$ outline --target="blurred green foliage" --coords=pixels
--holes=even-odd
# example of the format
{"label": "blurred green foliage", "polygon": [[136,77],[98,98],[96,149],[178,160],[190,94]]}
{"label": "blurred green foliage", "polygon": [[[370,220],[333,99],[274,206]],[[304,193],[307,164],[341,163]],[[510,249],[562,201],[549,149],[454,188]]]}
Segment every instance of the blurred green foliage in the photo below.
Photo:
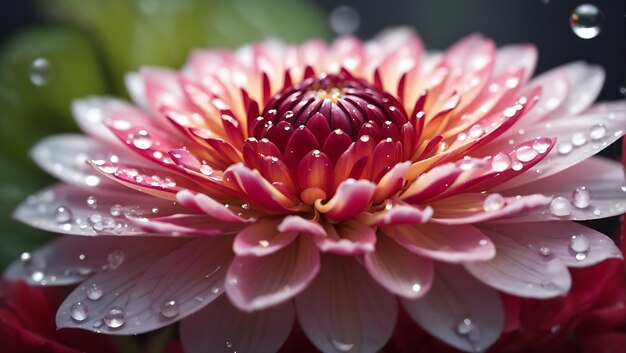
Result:
{"label": "blurred green foliage", "polygon": [[70,113],[70,104],[73,99],[96,94],[126,95],[123,79],[126,72],[135,70],[144,65],[178,67],[182,66],[190,50],[199,47],[220,47],[233,48],[245,43],[273,36],[292,42],[312,37],[328,37],[329,33],[322,12],[306,0],[175,0],[34,0],[48,24],[26,29],[0,45],[0,171],[0,269],[5,266],[22,252],[33,248],[53,235],[31,229],[12,220],[10,216],[16,205],[31,193],[53,182],[51,178],[40,172],[28,158],[28,149],[44,135],[77,130]]}

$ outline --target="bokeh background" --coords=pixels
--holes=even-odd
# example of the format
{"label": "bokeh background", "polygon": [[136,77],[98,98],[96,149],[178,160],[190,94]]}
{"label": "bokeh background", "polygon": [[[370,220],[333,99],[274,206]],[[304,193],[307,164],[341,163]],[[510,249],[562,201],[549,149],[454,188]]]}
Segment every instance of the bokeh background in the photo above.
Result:
{"label": "bokeh background", "polygon": [[[407,25],[416,28],[429,48],[443,49],[470,32],[481,32],[501,45],[518,42],[531,42],[539,48],[538,73],[567,62],[582,60],[602,65],[606,69],[607,77],[600,100],[622,99],[626,89],[626,2],[622,0],[599,0],[591,2],[603,12],[605,20],[598,22],[602,32],[594,39],[582,39],[574,34],[569,25],[570,12],[582,1],[564,0],[389,0],[382,1],[278,0],[3,0],[0,15],[0,270],[22,252],[33,248],[54,235],[36,231],[12,221],[10,215],[15,206],[29,194],[54,181],[37,169],[28,158],[28,150],[39,138],[54,133],[76,131],[69,109],[72,98],[97,94],[124,95],[123,74],[142,65],[182,66],[189,50],[195,47],[233,47],[270,36],[276,36],[292,42],[312,37],[331,39],[339,33],[352,33],[365,39],[390,26]],[[589,224],[608,234],[616,228],[618,219]],[[616,159],[621,153],[621,147],[615,144],[602,153]]]}

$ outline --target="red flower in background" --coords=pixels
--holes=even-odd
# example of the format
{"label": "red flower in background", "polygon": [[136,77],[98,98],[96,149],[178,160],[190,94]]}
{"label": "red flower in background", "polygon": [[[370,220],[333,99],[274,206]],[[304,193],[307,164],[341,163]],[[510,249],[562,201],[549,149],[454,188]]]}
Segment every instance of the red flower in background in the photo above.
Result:
{"label": "red flower in background", "polygon": [[117,349],[107,336],[100,335],[82,330],[70,329],[57,330],[55,324],[56,309],[64,294],[62,290],[55,288],[34,288],[23,282],[1,282],[0,287],[0,351],[10,353],[76,353],[80,352],[99,353],[116,353]]}

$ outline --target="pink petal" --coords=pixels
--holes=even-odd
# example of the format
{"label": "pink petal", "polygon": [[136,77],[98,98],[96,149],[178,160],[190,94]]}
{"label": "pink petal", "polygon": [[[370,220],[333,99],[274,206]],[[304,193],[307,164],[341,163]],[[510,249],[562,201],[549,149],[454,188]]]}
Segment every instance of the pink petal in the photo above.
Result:
{"label": "pink petal", "polygon": [[[108,266],[108,270],[100,272],[77,287],[63,302],[57,312],[56,321],[58,328],[77,328],[110,334],[127,334],[140,331],[142,326],[130,325],[126,322],[120,328],[110,328],[101,321],[113,307],[125,308],[130,295],[136,284],[146,270],[164,256],[185,244],[185,240],[168,238],[138,239],[116,238],[113,253],[106,248],[100,248],[101,243],[97,241],[90,244],[85,250],[89,250],[85,257],[91,252],[102,261],[102,265]],[[72,306],[80,301],[88,307],[88,315],[85,320],[79,321],[72,319],[71,312]],[[89,299],[88,294],[94,287],[103,291],[102,295],[96,300]]]}
{"label": "pink petal", "polygon": [[322,204],[321,200],[316,201],[315,207],[318,211],[335,220],[339,221],[352,218],[364,211],[369,207],[376,189],[376,185],[366,180],[355,180],[350,178],[344,181],[339,184],[336,193],[326,204]]}
{"label": "pink petal", "polygon": [[398,163],[388,172],[384,175],[378,183],[376,191],[373,198],[373,203],[377,204],[390,197],[394,194],[402,189],[406,180],[406,176],[411,164],[408,160],[407,162]]}
{"label": "pink petal", "polygon": [[55,177],[66,182],[82,187],[113,187],[115,183],[103,177],[96,172],[88,165],[88,161],[96,159],[101,159],[106,160],[112,155],[118,155],[126,152],[115,147],[82,135],[57,135],[48,137],[38,142],[36,146],[31,150],[31,157],[41,168]]}
{"label": "pink petal", "polygon": [[[144,233],[129,225],[124,214],[130,212],[137,214],[153,214],[152,208],[159,214],[168,214],[180,209],[172,202],[155,198],[124,188],[96,190],[92,189],[84,189],[64,184],[57,184],[29,197],[19,205],[13,216],[16,219],[33,227],[57,233],[92,236],[99,234],[134,235]],[[94,201],[91,206],[87,203],[88,199]],[[61,213],[59,207],[66,208]],[[110,213],[113,206],[115,211]]]}
{"label": "pink petal", "polygon": [[[461,350],[474,352],[485,350],[499,338],[504,324],[504,309],[498,292],[486,286],[475,279],[459,266],[438,264],[435,269],[435,280],[430,290],[425,297],[415,300],[403,299],[402,304],[409,314],[424,330],[448,344]],[[461,329],[464,334],[459,333]]]}
{"label": "pink petal", "polygon": [[86,98],[74,100],[71,107],[74,120],[82,131],[102,141],[109,142],[119,146],[120,142],[104,123],[107,109],[121,109],[131,106],[126,102],[115,98],[97,97],[95,96]]}
{"label": "pink petal", "polygon": [[495,253],[495,249],[492,243],[480,230],[470,225],[462,225],[450,226],[429,223],[418,225],[388,227],[382,230],[382,231],[392,236],[404,247],[408,250],[416,254],[441,261],[455,263],[471,261],[485,261],[494,257]]}
{"label": "pink petal", "polygon": [[528,80],[532,75],[536,65],[538,53],[537,52],[537,48],[531,44],[520,44],[516,45],[508,45],[497,49],[496,60],[493,75],[495,76],[506,71],[516,71],[521,68],[524,69],[525,77],[524,81]]}
{"label": "pink petal", "polygon": [[257,172],[249,169],[242,164],[238,163],[228,168],[225,172],[224,179],[232,178],[242,190],[250,201],[254,204],[272,211],[281,212],[288,212],[290,207],[294,206],[293,202],[285,197],[281,192],[272,185]]}
{"label": "pink petal", "polygon": [[[452,214],[437,216],[440,210],[436,204],[433,205],[435,209],[435,215],[431,222],[448,225],[458,225],[499,220],[504,220],[508,221],[518,219],[523,219],[525,214],[535,210],[544,209],[551,202],[552,198],[539,194],[505,198],[505,206],[498,210],[488,212],[480,210],[482,207],[482,202],[475,204],[480,211],[476,212],[476,208],[455,208],[454,206],[441,210]],[[473,194],[464,194],[444,200],[447,203],[453,203],[456,198],[462,199]],[[475,195],[482,199],[486,195]]]}
{"label": "pink petal", "polygon": [[223,353],[244,352],[274,353],[282,346],[291,331],[295,316],[292,303],[286,303],[264,310],[251,313],[240,311],[229,302],[226,296],[222,296],[196,314],[182,320],[180,330],[181,340],[186,353],[204,353],[208,352]]}
{"label": "pink petal", "polygon": [[291,215],[284,218],[279,225],[277,229],[281,232],[294,232],[311,234],[313,235],[322,237],[326,236],[326,232],[319,222],[315,221],[308,220],[296,215]]}
{"label": "pink petal", "polygon": [[182,190],[176,194],[176,200],[185,207],[201,211],[215,219],[227,222],[240,223],[244,223],[252,220],[246,219],[235,214],[230,208],[210,197],[204,194],[199,193],[195,194],[188,190]]}
{"label": "pink petal", "polygon": [[240,230],[242,225],[237,223],[225,222],[212,219],[203,214],[174,214],[170,216],[150,218],[130,215],[126,217],[135,227],[147,233],[164,236],[213,236],[236,232]]}
{"label": "pink petal", "polygon": [[[222,294],[226,269],[233,257],[231,248],[232,237],[220,237],[211,239],[201,238],[188,243],[176,250],[172,251],[151,266],[141,277],[133,289],[125,307],[126,315],[126,325],[120,329],[126,334],[133,334],[151,331],[177,321],[190,315],[206,306]],[[173,305],[168,308],[166,304],[174,301]]]}
{"label": "pink petal", "polygon": [[276,252],[288,246],[296,239],[299,233],[291,231],[285,232],[278,231],[278,226],[281,222],[281,219],[273,219],[268,220],[262,219],[254,223],[241,230],[237,235],[233,243],[233,249],[236,254],[240,256],[246,256],[250,255],[257,256],[265,256]]}
{"label": "pink petal", "polygon": [[404,248],[396,243],[393,239],[383,235],[379,235],[376,245],[376,250],[370,253],[366,253],[364,257],[364,265],[372,277],[382,286],[392,293],[406,298],[415,299],[420,297],[427,293],[430,288],[433,278],[433,261],[408,251]]}
{"label": "pink petal", "polygon": [[604,83],[605,73],[603,68],[596,65],[592,65],[582,62],[574,62],[560,67],[554,70],[561,70],[568,78],[570,90],[568,98],[558,109],[551,113],[549,119],[575,115],[580,113],[586,109],[593,103],[600,92]]}
{"label": "pink petal", "polygon": [[296,297],[296,309],[300,324],[306,335],[317,348],[324,352],[343,352],[350,351],[368,353],[376,352],[384,346],[392,335],[397,313],[397,305],[393,296],[373,281],[356,259],[349,257],[327,256],[323,259],[322,270],[318,276],[300,296]]}
{"label": "pink petal", "polygon": [[148,109],[148,103],[145,90],[145,86],[140,74],[137,72],[130,72],[125,75],[124,79],[126,88],[129,95],[133,102],[140,107],[144,109]]}
{"label": "pink petal", "polygon": [[226,291],[232,303],[241,310],[252,311],[267,308],[285,301],[297,295],[313,280],[320,268],[319,253],[311,238],[306,236],[300,236],[298,239],[283,249],[272,254],[264,256],[237,256],[230,265],[226,278]]}
{"label": "pink petal", "polygon": [[565,294],[569,291],[571,284],[571,278],[566,266],[558,258],[542,255],[539,251],[531,249],[520,239],[508,235],[506,225],[480,229],[494,242],[496,249],[496,256],[488,262],[476,262],[464,264],[468,271],[481,281],[503,292],[522,297],[541,298],[550,298]]}
{"label": "pink petal", "polygon": [[400,195],[400,199],[408,203],[417,203],[442,193],[450,186],[463,171],[460,167],[452,163],[448,163],[436,167],[429,171],[420,175],[416,180],[412,182],[408,188]]}
{"label": "pink petal", "polygon": [[[510,195],[524,194],[530,191],[539,192],[557,197],[563,197],[572,201],[570,216],[556,216],[551,214],[547,208],[537,210],[515,218],[513,222],[541,221],[546,220],[586,220],[610,217],[622,214],[626,207],[626,192],[623,187],[626,183],[623,164],[600,157],[593,157],[551,176],[515,188],[501,191],[503,194]],[[590,206],[582,208],[576,207],[573,201],[573,191],[583,186],[592,192]]]}
{"label": "pink petal", "polygon": [[322,252],[327,252],[340,255],[348,255],[353,256],[374,251],[376,239],[376,233],[374,228],[357,221],[350,220],[336,224],[324,223],[325,233],[328,234],[324,237],[315,237],[315,241],[317,245]]}
{"label": "pink petal", "polygon": [[[530,249],[546,257],[556,257],[568,267],[587,267],[608,259],[622,259],[622,254],[611,238],[599,232],[574,222],[563,221],[565,222],[548,222],[526,223],[522,225],[489,225],[485,227],[527,246]],[[584,256],[577,258],[577,254],[571,247],[572,236],[579,236],[581,235],[589,241],[588,250],[583,252]]]}
{"label": "pink petal", "polygon": [[386,209],[382,211],[375,213],[367,219],[367,225],[374,225],[379,227],[391,225],[422,224],[427,222],[433,214],[433,210],[430,206],[426,206],[423,210],[415,206],[399,204],[400,205],[393,205],[390,209]]}

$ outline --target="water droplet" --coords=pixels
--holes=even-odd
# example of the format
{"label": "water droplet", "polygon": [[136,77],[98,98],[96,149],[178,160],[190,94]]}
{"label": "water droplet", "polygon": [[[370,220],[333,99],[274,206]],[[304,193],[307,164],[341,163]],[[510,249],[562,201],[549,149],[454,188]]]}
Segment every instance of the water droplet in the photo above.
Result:
{"label": "water droplet", "polygon": [[469,335],[472,330],[474,329],[474,325],[470,318],[465,318],[459,322],[456,327],[456,330],[458,334],[463,335]]}
{"label": "water droplet", "polygon": [[59,206],[55,211],[54,218],[57,223],[66,223],[71,221],[73,216],[71,211],[68,207],[64,206]]}
{"label": "water droplet", "polygon": [[575,255],[575,259],[578,261],[584,261],[586,259],[587,255],[585,252],[580,252]]}
{"label": "water droplet", "polygon": [[49,60],[45,58],[40,57],[35,59],[31,64],[29,71],[29,76],[30,80],[34,85],[39,86],[43,86],[47,85],[50,81],[53,73],[51,64]]}
{"label": "water droplet", "polygon": [[574,133],[576,134],[572,135],[571,140],[572,145],[578,147],[582,146],[588,141],[583,133]]}
{"label": "water droplet", "polygon": [[551,144],[551,140],[549,138],[541,137],[535,140],[532,147],[535,150],[539,153],[545,153],[549,148]]}
{"label": "water droplet", "polygon": [[532,160],[533,159],[537,156],[537,151],[529,146],[521,146],[516,150],[515,154],[518,160],[523,162],[527,162]]}
{"label": "water droplet", "polygon": [[551,254],[551,250],[547,247],[542,247],[539,249],[539,253],[543,256],[550,256]]}
{"label": "water droplet", "polygon": [[523,168],[523,164],[517,161],[512,164],[512,169],[515,171],[519,171]]}
{"label": "water droplet", "polygon": [[103,218],[101,214],[96,213],[88,216],[88,220],[93,224],[97,224],[101,222]]}
{"label": "water droplet", "polygon": [[110,214],[115,217],[121,216],[122,215],[124,211],[124,207],[123,206],[119,204],[114,204],[116,205],[111,206],[110,210]]}
{"label": "water droplet", "polygon": [[97,208],[97,198],[93,196],[89,196],[86,201],[87,205],[91,208],[93,209]]}
{"label": "water droplet", "polygon": [[204,175],[208,176],[212,175],[214,171],[213,168],[205,164],[204,164],[200,166],[200,172]]}
{"label": "water droplet", "polygon": [[508,154],[500,152],[493,157],[491,165],[492,169],[497,172],[501,172],[506,170],[511,166],[512,160],[512,159]]}
{"label": "water droplet", "polygon": [[34,271],[31,275],[31,279],[35,282],[40,282],[44,279],[45,275],[42,271]]}
{"label": "water droplet", "polygon": [[587,187],[583,186],[582,186],[575,189],[572,194],[572,198],[574,205],[578,208],[585,208],[589,206],[591,202],[592,198],[592,196],[591,192]]}
{"label": "water droplet", "polygon": [[590,138],[595,141],[603,139],[606,135],[607,131],[607,129],[605,125],[601,123],[594,125],[590,130]]}
{"label": "water droplet", "polygon": [[348,352],[352,350],[354,346],[354,344],[342,342],[336,339],[331,339],[331,342],[334,348],[341,352]]}
{"label": "water droplet", "polygon": [[411,289],[412,291],[417,293],[417,292],[421,291],[422,287],[420,284],[416,283],[412,285]]}
{"label": "water droplet", "polygon": [[162,304],[160,312],[163,317],[167,318],[171,318],[177,316],[179,312],[179,307],[178,303],[174,300],[167,300]]}
{"label": "water droplet", "polygon": [[73,320],[79,322],[81,322],[87,319],[89,310],[86,304],[85,304],[81,302],[77,302],[77,303],[72,304],[70,308],[70,315]]}
{"label": "water droplet", "polygon": [[214,294],[218,294],[220,291],[221,290],[217,287],[213,287],[211,290],[212,293]]}
{"label": "water droplet", "polygon": [[123,264],[125,257],[125,255],[123,251],[119,250],[115,250],[108,254],[107,259],[109,267],[109,268],[114,270],[118,268]]}
{"label": "water droplet", "polygon": [[563,197],[556,197],[551,201],[550,206],[550,210],[553,215],[561,217],[562,216],[568,216],[571,212],[571,205],[570,201]]}
{"label": "water droplet", "polygon": [[24,252],[20,255],[20,259],[23,264],[29,264],[32,260],[32,255],[28,252]]}
{"label": "water droplet", "polygon": [[572,151],[573,147],[571,143],[567,142],[562,142],[558,144],[557,149],[557,150],[559,154],[564,155],[568,154]]}
{"label": "water droplet", "polygon": [[143,130],[141,130],[133,137],[132,141],[134,146],[139,149],[144,150],[145,150],[151,147],[153,143],[153,141],[150,135],[147,131]]}
{"label": "water droplet", "polygon": [[265,240],[259,240],[259,242],[258,242],[261,247],[266,248],[270,245],[269,241]]}
{"label": "water droplet", "polygon": [[360,18],[359,14],[353,7],[344,5],[333,9],[329,16],[329,23],[332,30],[336,33],[340,35],[350,34],[354,34],[358,29],[360,22]]}
{"label": "water droplet", "polygon": [[497,211],[503,208],[505,204],[505,200],[504,200],[503,196],[497,193],[493,193],[486,197],[483,203],[483,208],[485,212],[490,212]]}
{"label": "water droplet", "polygon": [[103,291],[99,286],[94,283],[87,290],[87,297],[91,300],[95,301],[99,300],[102,296],[103,295]]}
{"label": "water droplet", "polygon": [[108,311],[108,312],[104,317],[104,322],[108,327],[113,328],[118,328],[125,324],[125,310],[120,307],[114,307]]}
{"label": "water droplet", "polygon": [[477,124],[476,124],[472,126],[469,131],[469,135],[474,138],[476,138],[480,137],[483,133],[483,129],[481,125]]}
{"label": "water droplet", "polygon": [[586,39],[591,39],[597,36],[601,32],[604,19],[604,13],[594,5],[590,4],[581,4],[573,10],[570,16],[570,26],[572,30],[579,38]]}
{"label": "water droplet", "polygon": [[588,239],[585,235],[581,234],[572,235],[572,236],[570,240],[570,247],[574,252],[579,253],[583,253],[589,250],[589,248],[590,244]]}

